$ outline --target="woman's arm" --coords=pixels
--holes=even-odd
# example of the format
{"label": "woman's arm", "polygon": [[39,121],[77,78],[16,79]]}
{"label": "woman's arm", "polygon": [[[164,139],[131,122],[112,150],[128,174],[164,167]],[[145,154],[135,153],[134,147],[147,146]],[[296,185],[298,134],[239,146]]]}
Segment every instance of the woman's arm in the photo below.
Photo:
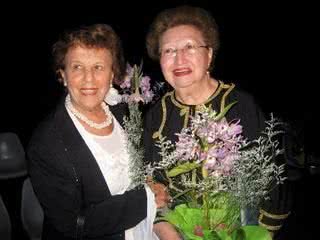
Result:
{"label": "woman's arm", "polygon": [[51,224],[60,232],[67,236],[74,237],[76,233],[76,224],[78,216],[81,215],[85,216],[84,235],[90,237],[94,237],[112,234],[123,231],[134,226],[146,217],[147,207],[146,193],[144,188],[137,190],[128,191],[121,195],[110,196],[109,198],[86,207],[82,209],[82,197],[81,188],[78,187],[72,166],[64,156],[65,152],[52,153],[49,147],[44,148],[42,144],[40,149],[39,144],[29,148],[28,154],[29,160],[29,171],[32,183],[38,198],[42,206],[46,217]]}
{"label": "woman's arm", "polygon": [[160,239],[161,240],[180,240],[182,239],[178,232],[176,230],[170,223],[166,222],[161,222],[154,224],[153,230]]}

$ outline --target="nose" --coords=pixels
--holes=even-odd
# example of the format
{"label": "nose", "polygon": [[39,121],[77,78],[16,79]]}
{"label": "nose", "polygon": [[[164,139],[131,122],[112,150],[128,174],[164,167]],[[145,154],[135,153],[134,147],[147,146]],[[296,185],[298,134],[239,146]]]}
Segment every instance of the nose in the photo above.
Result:
{"label": "nose", "polygon": [[175,60],[177,64],[181,64],[185,62],[186,60],[186,51],[185,53],[184,49],[177,49],[176,52]]}
{"label": "nose", "polygon": [[85,71],[84,80],[86,82],[91,82],[94,78],[94,71],[90,69],[86,69]]}

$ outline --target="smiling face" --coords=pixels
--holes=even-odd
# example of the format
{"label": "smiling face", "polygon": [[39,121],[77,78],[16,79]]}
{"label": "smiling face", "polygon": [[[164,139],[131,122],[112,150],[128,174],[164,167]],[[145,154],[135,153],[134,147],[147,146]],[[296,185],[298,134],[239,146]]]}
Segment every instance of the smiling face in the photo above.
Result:
{"label": "smiling face", "polygon": [[106,49],[89,48],[79,45],[70,48],[67,53],[65,59],[65,69],[61,71],[62,77],[67,84],[67,88],[70,95],[73,106],[82,113],[91,112],[97,110],[101,110],[100,106],[104,98],[110,87],[110,83],[113,79],[112,62],[112,57],[110,51]]}
{"label": "smiling face", "polygon": [[[164,32],[160,40],[160,63],[163,74],[167,82],[177,91],[186,91],[195,87],[199,86],[208,79],[207,72],[209,66],[212,58],[212,49],[207,47],[200,31],[192,25],[181,25],[169,29]],[[175,54],[170,54],[171,51]]]}

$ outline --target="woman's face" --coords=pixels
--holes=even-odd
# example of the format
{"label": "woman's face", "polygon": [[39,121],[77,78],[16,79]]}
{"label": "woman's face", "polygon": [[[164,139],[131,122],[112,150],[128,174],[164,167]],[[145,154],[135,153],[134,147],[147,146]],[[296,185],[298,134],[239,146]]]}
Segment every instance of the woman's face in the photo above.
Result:
{"label": "woman's face", "polygon": [[206,45],[201,32],[197,28],[190,25],[181,25],[169,29],[163,33],[160,39],[160,63],[163,74],[167,82],[176,90],[185,90],[198,84],[207,79],[207,73],[212,57],[212,48],[208,48]]}
{"label": "woman's face", "polygon": [[65,70],[61,70],[62,77],[67,84],[67,88],[71,98],[71,100],[75,108],[82,112],[98,110],[104,98],[110,87],[110,83],[112,80],[114,75],[112,69],[112,56],[109,50],[106,49],[88,48],[79,45],[69,49],[65,58]]}

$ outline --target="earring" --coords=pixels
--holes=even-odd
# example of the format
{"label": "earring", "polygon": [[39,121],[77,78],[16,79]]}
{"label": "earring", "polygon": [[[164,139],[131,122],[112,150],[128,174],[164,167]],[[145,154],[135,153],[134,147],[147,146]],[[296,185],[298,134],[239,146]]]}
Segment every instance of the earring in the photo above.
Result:
{"label": "earring", "polygon": [[65,88],[67,86],[67,82],[66,79],[62,78],[64,77],[59,77],[61,78],[58,78],[58,80]]}

